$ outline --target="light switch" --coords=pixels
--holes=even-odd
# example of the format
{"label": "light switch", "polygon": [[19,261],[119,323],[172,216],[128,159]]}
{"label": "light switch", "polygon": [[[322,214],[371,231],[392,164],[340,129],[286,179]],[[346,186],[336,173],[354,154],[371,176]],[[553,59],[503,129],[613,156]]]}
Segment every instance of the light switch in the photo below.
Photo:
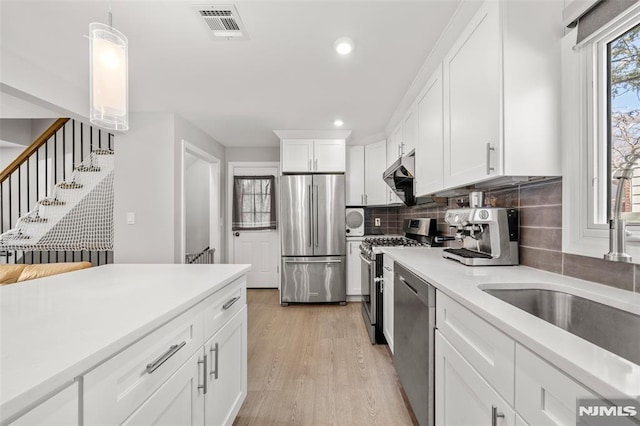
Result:
{"label": "light switch", "polygon": [[126,221],[127,225],[134,225],[135,223],[135,212],[127,212],[126,215]]}

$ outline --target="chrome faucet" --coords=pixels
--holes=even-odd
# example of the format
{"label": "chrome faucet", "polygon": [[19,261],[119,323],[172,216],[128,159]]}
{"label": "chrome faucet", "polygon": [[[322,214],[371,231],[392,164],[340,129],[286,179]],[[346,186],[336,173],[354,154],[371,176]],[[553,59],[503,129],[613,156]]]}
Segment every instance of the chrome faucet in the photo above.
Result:
{"label": "chrome faucet", "polygon": [[620,262],[632,262],[632,257],[626,251],[626,223],[622,216],[622,200],[624,196],[624,191],[625,181],[630,181],[633,176],[635,164],[640,157],[640,145],[637,145],[625,159],[625,163],[616,170],[613,177],[619,181],[617,189],[616,200],[613,212],[613,217],[609,222],[609,252],[603,256],[605,260]]}

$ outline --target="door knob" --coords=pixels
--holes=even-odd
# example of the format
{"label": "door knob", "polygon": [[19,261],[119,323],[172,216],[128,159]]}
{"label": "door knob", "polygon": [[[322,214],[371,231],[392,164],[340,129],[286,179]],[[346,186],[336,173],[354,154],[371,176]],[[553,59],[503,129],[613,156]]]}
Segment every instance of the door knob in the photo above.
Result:
{"label": "door knob", "polygon": [[240,235],[240,233],[238,232],[236,232],[234,233],[235,237],[239,237]]}

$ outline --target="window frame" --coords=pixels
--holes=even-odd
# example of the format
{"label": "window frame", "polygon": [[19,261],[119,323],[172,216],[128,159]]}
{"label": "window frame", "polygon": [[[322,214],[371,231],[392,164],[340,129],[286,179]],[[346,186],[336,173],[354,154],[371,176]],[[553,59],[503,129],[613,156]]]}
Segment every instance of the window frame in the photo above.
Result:
{"label": "window frame", "polygon": [[[608,224],[593,219],[607,220],[610,202],[601,203],[602,197],[609,197],[608,190],[609,168],[608,140],[609,124],[607,115],[609,102],[608,65],[607,44],[640,23],[640,3],[631,7],[613,21],[576,46],[577,28],[572,29],[563,37],[561,45],[562,75],[563,189],[563,252],[602,258],[608,251]],[[627,251],[640,263],[640,244],[627,240]],[[640,223],[627,227],[631,232],[640,231]],[[600,161],[602,153],[606,153],[607,161]]]}

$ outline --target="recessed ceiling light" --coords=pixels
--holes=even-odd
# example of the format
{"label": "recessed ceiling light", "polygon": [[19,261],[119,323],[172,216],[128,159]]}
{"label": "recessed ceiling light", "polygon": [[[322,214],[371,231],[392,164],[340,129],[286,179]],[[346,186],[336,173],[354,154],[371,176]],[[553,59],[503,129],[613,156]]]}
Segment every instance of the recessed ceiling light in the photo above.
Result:
{"label": "recessed ceiling light", "polygon": [[348,37],[341,37],[335,41],[334,46],[336,52],[342,55],[346,55],[352,52],[352,51],[354,47],[354,43],[352,39]]}
{"label": "recessed ceiling light", "polygon": [[334,125],[337,127],[342,127],[344,124],[343,120],[339,119],[337,119],[334,121]]}

